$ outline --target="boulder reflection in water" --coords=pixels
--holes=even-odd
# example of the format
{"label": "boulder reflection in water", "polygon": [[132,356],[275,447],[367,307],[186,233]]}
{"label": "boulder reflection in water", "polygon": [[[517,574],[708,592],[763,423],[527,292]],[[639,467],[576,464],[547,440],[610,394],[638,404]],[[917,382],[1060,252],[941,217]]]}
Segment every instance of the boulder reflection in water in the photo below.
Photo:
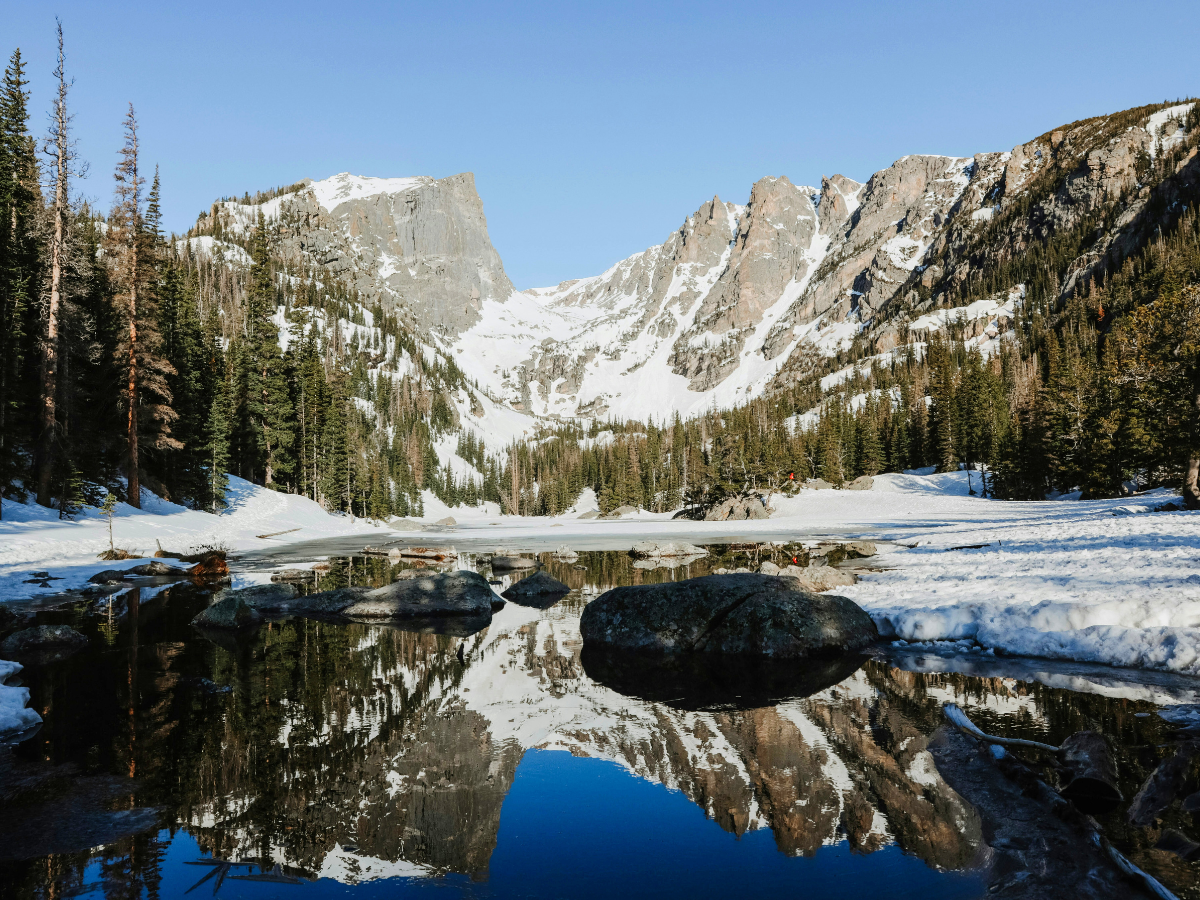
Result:
{"label": "boulder reflection in water", "polygon": [[681,710],[744,709],[768,706],[792,699],[804,698],[843,681],[859,669],[869,657],[862,654],[848,654],[833,658],[774,660],[712,654],[659,654],[639,653],[586,644],[580,655],[584,670],[589,678],[624,695],[646,701],[659,702]]}

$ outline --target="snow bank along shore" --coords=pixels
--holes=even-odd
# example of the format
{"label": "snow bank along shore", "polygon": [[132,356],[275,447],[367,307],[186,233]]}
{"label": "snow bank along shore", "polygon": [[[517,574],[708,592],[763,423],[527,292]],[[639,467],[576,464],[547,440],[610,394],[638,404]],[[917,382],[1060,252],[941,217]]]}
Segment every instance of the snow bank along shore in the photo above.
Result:
{"label": "snow bank along shore", "polygon": [[[868,610],[885,636],[901,646],[961,642],[975,650],[1109,664],[1200,676],[1200,513],[1159,510],[1177,498],[1165,490],[1123,500],[1022,502],[994,501],[969,495],[967,472],[940,475],[882,475],[869,491],[806,490],[791,498],[774,497],[771,519],[739,522],[694,522],[642,511],[619,520],[579,519],[595,502],[587,491],[573,511],[554,519],[501,516],[493,509],[447,509],[428,495],[426,522],[452,515],[459,523],[454,535],[437,538],[460,545],[624,550],[637,540],[669,537],[693,542],[841,537],[887,542],[874,561],[883,568],[840,590]],[[171,551],[218,544],[238,553],[287,543],[362,534],[374,543],[389,534],[386,525],[327,513],[311,500],[268,490],[231,478],[230,508],[218,516],[188,510],[147,494],[142,511],[121,504],[112,524],[116,545],[150,555],[158,542]],[[15,600],[82,586],[97,570],[137,565],[137,561],[103,562],[96,556],[109,546],[107,520],[90,508],[72,521],[60,521],[55,512],[6,500],[0,530],[0,600]],[[0,716],[24,706],[12,687],[0,690]],[[35,571],[59,577],[47,588],[25,583]],[[418,534],[399,533],[397,537],[421,540]]]}

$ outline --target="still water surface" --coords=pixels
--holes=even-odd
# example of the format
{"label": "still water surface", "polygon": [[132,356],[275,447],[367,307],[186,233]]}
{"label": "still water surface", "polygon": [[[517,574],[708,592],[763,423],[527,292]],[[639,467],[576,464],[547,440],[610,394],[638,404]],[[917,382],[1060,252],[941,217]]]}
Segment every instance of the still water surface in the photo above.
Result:
{"label": "still water surface", "polygon": [[[626,553],[588,551],[567,562],[542,554],[547,570],[574,590],[547,610],[507,604],[484,630],[465,636],[413,632],[385,626],[295,619],[269,623],[253,635],[208,640],[187,624],[210,598],[192,585],[130,591],[108,610],[91,606],[42,613],[42,621],[70,622],[91,637],[89,650],[61,663],[26,670],[26,683],[46,725],[12,751],[26,772],[66,765],[41,801],[7,808],[0,862],[2,896],[180,896],[206,877],[190,896],[267,897],[454,895],[489,897],[717,896],[787,889],[811,898],[978,898],[983,882],[967,872],[984,839],[973,809],[941,780],[926,748],[945,701],[956,700],[987,730],[1057,742],[1079,728],[1099,727],[1120,743],[1123,786],[1129,798],[1162,756],[1163,723],[1154,713],[1157,687],[1072,691],[1049,678],[989,676],[986,663],[963,665],[911,656],[868,659],[807,696],[679,702],[622,684],[623,693],[591,677],[577,628],[586,602],[613,585],[695,576],[733,558],[678,568],[637,568]],[[312,589],[389,582],[400,571],[388,559],[340,558]],[[148,809],[149,820],[123,812]]]}

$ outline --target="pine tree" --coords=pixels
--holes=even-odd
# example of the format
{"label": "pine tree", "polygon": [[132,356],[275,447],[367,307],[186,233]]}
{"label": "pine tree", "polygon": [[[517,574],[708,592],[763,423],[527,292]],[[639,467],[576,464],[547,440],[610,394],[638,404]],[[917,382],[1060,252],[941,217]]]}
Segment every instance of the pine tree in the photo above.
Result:
{"label": "pine tree", "polygon": [[[177,501],[203,507],[209,492],[207,470],[209,459],[205,438],[205,425],[211,414],[218,374],[224,368],[215,366],[212,352],[206,352],[206,344],[193,284],[187,273],[172,259],[168,259],[158,283],[158,309],[162,335],[162,354],[174,371],[166,380],[178,418],[173,425],[173,435],[183,447],[165,457],[159,477]],[[156,234],[156,227],[148,213],[147,228],[151,235]],[[156,175],[152,196],[157,193],[158,181]]]}
{"label": "pine tree", "polygon": [[21,466],[19,435],[25,430],[22,414],[26,410],[23,374],[36,327],[33,299],[40,278],[39,247],[36,224],[40,200],[38,188],[39,175],[34,141],[28,130],[28,96],[22,54],[18,50],[13,53],[0,85],[0,495],[7,493]]}
{"label": "pine tree", "polygon": [[205,423],[203,449],[205,462],[204,471],[204,493],[199,499],[205,509],[215,513],[225,506],[225,494],[228,487],[227,473],[230,461],[230,433],[232,413],[231,391],[228,383],[223,377],[217,385]]}
{"label": "pine tree", "polygon": [[139,508],[143,454],[149,450],[178,450],[182,446],[171,434],[171,426],[177,416],[170,404],[172,399],[166,378],[177,373],[160,354],[161,336],[157,328],[155,301],[152,290],[155,278],[155,246],[152,235],[147,231],[142,210],[142,189],[144,181],[139,168],[139,147],[135,112],[131,103],[125,121],[125,142],[115,174],[117,199],[110,219],[109,251],[117,293],[114,298],[123,319],[116,354],[122,377],[122,410],[125,422],[127,503]]}
{"label": "pine tree", "polygon": [[279,344],[279,331],[273,319],[276,308],[265,219],[260,214],[252,243],[252,265],[246,307],[246,328],[245,349],[247,370],[246,408],[255,431],[259,452],[255,471],[261,471],[263,484],[271,486],[294,471],[293,446],[294,442],[293,411],[286,368]]}
{"label": "pine tree", "polygon": [[324,415],[324,425],[321,440],[321,456],[320,477],[318,490],[319,500],[328,510],[343,510],[347,508],[350,499],[348,490],[349,472],[345,409],[346,405],[344,384],[341,378],[335,378]]}
{"label": "pine tree", "polygon": [[935,455],[934,460],[940,472],[957,471],[958,462],[955,444],[956,421],[955,412],[955,383],[953,363],[949,346],[939,334],[930,337],[927,348],[927,359],[931,375],[930,394],[932,400],[929,411],[929,429]]}

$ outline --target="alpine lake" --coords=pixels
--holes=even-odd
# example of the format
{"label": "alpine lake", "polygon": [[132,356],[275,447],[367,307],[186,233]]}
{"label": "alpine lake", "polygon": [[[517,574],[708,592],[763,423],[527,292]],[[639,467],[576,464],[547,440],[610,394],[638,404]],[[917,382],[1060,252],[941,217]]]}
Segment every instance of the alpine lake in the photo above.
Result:
{"label": "alpine lake", "polygon": [[[779,892],[811,898],[975,898],[989,893],[978,868],[999,843],[971,803],[943,778],[933,755],[951,701],[986,732],[1058,744],[1073,732],[1093,728],[1111,738],[1125,802],[1097,819],[1115,846],[1182,897],[1200,897],[1200,866],[1162,851],[1124,823],[1129,800],[1173,747],[1172,724],[1158,715],[1162,703],[1200,701],[1200,682],[1158,674],[999,657],[955,648],[881,647],[834,670],[763,685],[655,683],[653,673],[616,672],[588,657],[579,634],[580,611],[610,586],[679,580],[803,551],[723,543],[690,564],[633,560],[625,548],[536,553],[543,569],[572,590],[545,609],[507,603],[483,629],[381,625],[301,618],[269,621],[247,634],[203,635],[189,623],[211,601],[211,590],[191,583],[143,583],[111,599],[39,609],[37,624],[70,624],[89,638],[88,648],[64,660],[29,666],[19,675],[45,724],[0,749],[0,897],[496,897],[725,897]],[[420,561],[363,555],[342,544],[306,547],[297,559],[328,556],[328,568],[299,585],[302,591],[389,583]],[[528,573],[494,574],[483,553],[457,556],[452,564],[477,568],[499,592]],[[288,560],[260,553],[230,561],[236,578]],[[1192,830],[1192,818],[1175,807],[1162,824]]]}

